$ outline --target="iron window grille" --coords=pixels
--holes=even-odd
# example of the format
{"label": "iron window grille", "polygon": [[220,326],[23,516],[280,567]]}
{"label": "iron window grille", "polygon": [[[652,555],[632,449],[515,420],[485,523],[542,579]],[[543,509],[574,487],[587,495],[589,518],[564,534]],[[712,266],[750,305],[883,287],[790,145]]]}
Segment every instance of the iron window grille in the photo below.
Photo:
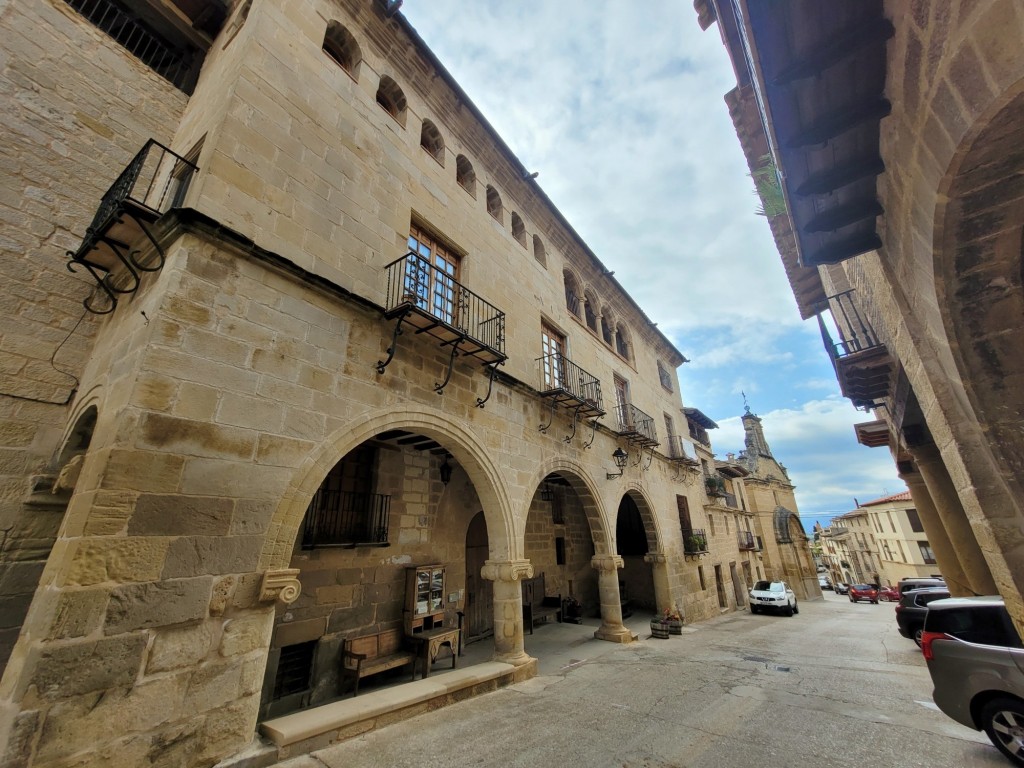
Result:
{"label": "iron window grille", "polygon": [[335,490],[320,488],[314,496],[305,516],[302,541],[302,549],[364,545],[386,546],[388,542],[390,506],[391,497],[387,495]]}

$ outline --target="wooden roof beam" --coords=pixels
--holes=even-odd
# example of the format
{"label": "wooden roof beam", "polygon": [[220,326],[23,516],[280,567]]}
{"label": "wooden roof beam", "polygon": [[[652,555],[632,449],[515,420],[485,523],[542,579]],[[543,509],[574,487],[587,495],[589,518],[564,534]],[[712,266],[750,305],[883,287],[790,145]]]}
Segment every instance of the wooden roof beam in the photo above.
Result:
{"label": "wooden roof beam", "polygon": [[891,104],[886,98],[876,98],[867,102],[855,104],[843,110],[830,112],[822,118],[798,131],[786,143],[787,148],[794,149],[825,144],[830,140],[864,123],[879,120],[891,113]]}
{"label": "wooden roof beam", "polygon": [[848,225],[864,220],[873,219],[885,211],[879,202],[873,198],[864,198],[823,211],[801,228],[806,233],[831,232]]}
{"label": "wooden roof beam", "polygon": [[860,158],[844,165],[830,168],[807,177],[794,191],[797,196],[806,197],[811,195],[831,193],[856,181],[871,176],[877,176],[884,172],[885,166],[880,156],[876,156]]}
{"label": "wooden roof beam", "polygon": [[826,264],[835,264],[858,255],[881,248],[882,242],[876,231],[868,233],[862,233],[840,240],[833,241],[814,252],[802,265],[806,266],[816,266]]}
{"label": "wooden roof beam", "polygon": [[883,17],[875,17],[851,29],[848,29],[816,46],[802,56],[794,60],[780,71],[773,80],[774,85],[785,86],[799,80],[819,75],[836,64],[850,57],[862,49],[872,45],[882,44],[894,35],[894,28],[891,22]]}

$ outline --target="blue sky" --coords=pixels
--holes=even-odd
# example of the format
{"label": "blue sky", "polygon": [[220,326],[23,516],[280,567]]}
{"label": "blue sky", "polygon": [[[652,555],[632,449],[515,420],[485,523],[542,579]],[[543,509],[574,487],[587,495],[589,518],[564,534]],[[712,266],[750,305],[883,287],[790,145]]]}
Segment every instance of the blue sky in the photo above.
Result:
{"label": "blue sky", "polygon": [[616,0],[519,0],[513,3],[494,0],[405,0],[402,12],[527,168],[539,171],[538,183],[607,267],[690,361],[678,370],[684,404],[700,408],[721,426],[710,434],[718,456],[743,449],[741,391],[762,420],[774,454],[789,470],[805,525],[851,510],[855,504],[904,490],[887,449],[858,446],[851,425],[874,417],[857,411],[841,396],[815,321],[801,322],[766,220],[754,214],[758,203],[723,97],[736,83],[717,25],[702,33],[690,2],[651,3]]}

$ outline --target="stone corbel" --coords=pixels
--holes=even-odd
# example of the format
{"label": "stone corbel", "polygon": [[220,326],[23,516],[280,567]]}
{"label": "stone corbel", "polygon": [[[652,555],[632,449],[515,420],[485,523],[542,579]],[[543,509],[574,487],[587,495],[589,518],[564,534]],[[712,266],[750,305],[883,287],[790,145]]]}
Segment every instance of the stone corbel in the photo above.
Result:
{"label": "stone corbel", "polygon": [[664,564],[668,562],[668,558],[664,553],[658,552],[649,552],[644,555],[644,562],[651,564]]}
{"label": "stone corbel", "polygon": [[499,561],[486,560],[481,569],[481,577],[490,581],[517,581],[532,578],[534,574],[534,569],[532,563],[526,559],[521,560]]}
{"label": "stone corbel", "polygon": [[592,556],[591,565],[595,570],[602,571],[615,571],[624,567],[624,560],[622,556],[609,554]]}
{"label": "stone corbel", "polygon": [[298,578],[300,569],[272,569],[265,572],[261,584],[259,600],[263,602],[273,602],[279,599],[285,604],[289,604],[295,601],[301,592],[301,584]]}

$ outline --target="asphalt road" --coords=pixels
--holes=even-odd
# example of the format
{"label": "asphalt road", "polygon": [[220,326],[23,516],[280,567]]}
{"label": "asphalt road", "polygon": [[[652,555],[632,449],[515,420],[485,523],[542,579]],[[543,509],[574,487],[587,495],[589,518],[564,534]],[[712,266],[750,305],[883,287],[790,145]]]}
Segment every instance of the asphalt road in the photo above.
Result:
{"label": "asphalt road", "polygon": [[279,764],[280,768],[349,768],[367,766],[397,768],[574,766],[636,768],[756,766],[760,768],[840,766],[929,767],[1009,766],[983,735],[954,723],[932,705],[930,679],[917,646],[897,634],[893,604],[851,604],[847,598],[828,593],[824,602],[801,603],[799,615],[792,618],[736,613],[684,629],[684,636],[653,640],[640,618],[632,625],[642,641],[623,647],[590,639],[592,628],[557,624],[539,628],[527,641],[527,650],[541,661],[539,677],[445,708]]}

